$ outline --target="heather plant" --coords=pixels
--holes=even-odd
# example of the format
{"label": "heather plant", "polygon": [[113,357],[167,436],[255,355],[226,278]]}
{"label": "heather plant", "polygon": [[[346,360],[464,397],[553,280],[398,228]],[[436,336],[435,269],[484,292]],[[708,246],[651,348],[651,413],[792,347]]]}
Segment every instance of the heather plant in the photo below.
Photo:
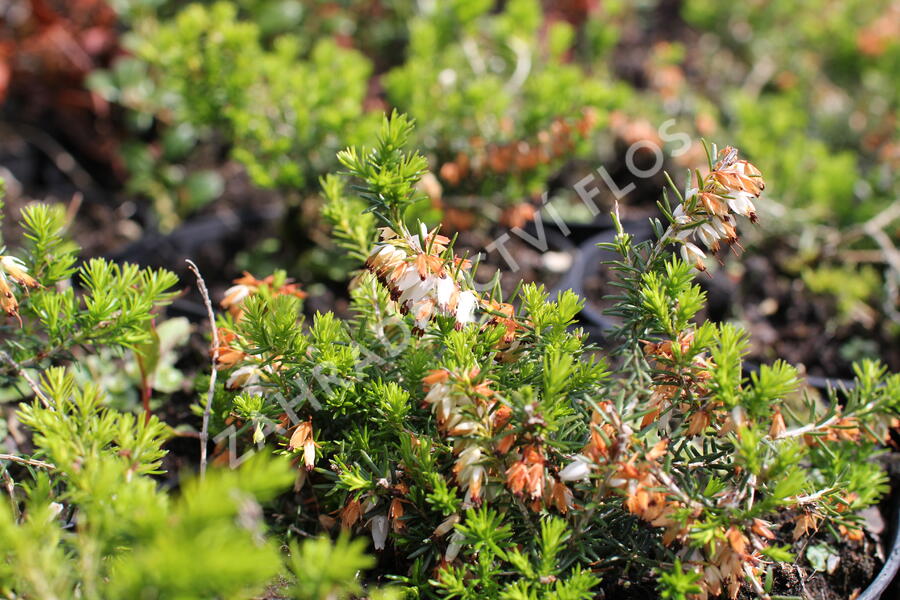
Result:
{"label": "heather plant", "polygon": [[[693,94],[707,96],[735,142],[765,171],[779,203],[766,236],[790,245],[791,255],[779,259],[779,268],[792,277],[800,275],[812,296],[822,297],[829,313],[827,329],[845,332],[856,323],[890,343],[898,333],[897,291],[900,274],[896,260],[880,260],[895,255],[897,170],[896,118],[900,86],[896,66],[900,57],[897,30],[899,5],[892,1],[843,3],[837,8],[822,2],[782,2],[776,6],[743,4],[726,5],[705,0],[691,0],[682,6],[682,16],[705,34],[707,49],[683,61],[703,71],[709,84],[702,92],[686,85],[683,98],[693,105]],[[846,272],[850,284],[841,290],[827,284],[830,274]],[[859,337],[842,345],[841,354],[859,354]],[[858,256],[874,255],[873,266],[859,264]]]}
{"label": "heather plant", "polygon": [[548,21],[539,1],[517,0],[506,4],[502,11],[493,12],[491,2],[437,4],[411,21],[408,60],[385,75],[384,84],[390,104],[420,121],[416,139],[430,159],[451,203],[462,203],[466,196],[489,197],[498,205],[525,200],[544,191],[548,180],[568,160],[592,151],[595,128],[604,124],[611,109],[623,106],[632,96],[629,87],[614,83],[602,64],[602,52],[589,61],[575,60],[577,28],[562,20]]}
{"label": "heather plant", "polygon": [[[221,2],[159,7],[134,3],[126,14],[132,30],[125,39],[131,55],[119,58],[109,70],[91,73],[89,85],[107,99],[128,108],[127,117],[141,138],[127,144],[124,156],[131,175],[126,185],[132,192],[152,197],[164,230],[221,194],[223,182],[210,167],[210,157],[222,146],[245,167],[254,184],[295,194],[315,192],[317,179],[337,167],[334,158],[341,145],[362,143],[376,131],[377,113],[365,109],[389,104],[421,120],[415,136],[436,171],[423,184],[435,202],[472,210],[472,198],[488,198],[501,208],[536,198],[566,162],[593,150],[595,133],[613,109],[621,107],[634,96],[627,85],[615,83],[603,62],[610,32],[595,22],[583,32],[559,19],[543,30],[547,15],[536,0],[516,0],[494,15],[490,3],[391,4],[381,13],[367,18],[364,8],[351,3],[336,11],[310,7],[295,29],[284,26],[295,13],[285,5],[250,2]],[[357,51],[343,46],[338,39],[348,27],[354,28]],[[586,61],[580,49],[585,43],[602,52]],[[272,27],[269,11],[289,13]],[[385,53],[365,56],[359,50],[379,48]],[[373,86],[373,69],[386,70]],[[408,38],[404,54],[394,46]],[[149,135],[157,140],[149,145],[142,140]]]}
{"label": "heather plant", "polygon": [[[9,383],[30,369],[41,369],[58,361],[69,359],[80,349],[135,349],[151,338],[149,326],[157,310],[168,303],[175,294],[171,289],[178,279],[165,269],[143,269],[131,264],[119,265],[103,259],[91,259],[76,267],[77,246],[63,236],[68,221],[63,205],[31,204],[22,210],[20,221],[25,242],[22,248],[2,257],[3,272],[0,276],[0,303],[7,316],[5,327],[10,334],[3,339],[4,376]],[[80,289],[77,294],[73,279]]]}
{"label": "heather plant", "polygon": [[172,228],[179,220],[220,194],[223,186],[210,172],[186,160],[199,143],[227,145],[232,157],[244,165],[252,181],[260,186],[288,189],[309,189],[321,174],[336,166],[334,155],[349,140],[362,141],[377,121],[364,113],[363,106],[371,65],[359,52],[339,46],[335,40],[324,37],[309,45],[306,38],[284,33],[265,45],[259,23],[239,18],[237,6],[226,1],[210,5],[192,4],[179,11],[173,18],[160,20],[151,16],[135,19],[129,43],[133,56],[120,59],[110,71],[93,73],[90,85],[105,97],[131,109],[130,117],[138,131],[151,131],[161,122],[164,126],[159,144],[150,146],[139,142],[129,145],[124,156],[134,176],[128,181],[132,191],[153,197],[164,228]]}
{"label": "heather plant", "polygon": [[627,580],[657,587],[663,598],[736,598],[742,589],[753,597],[772,598],[776,565],[801,559],[795,551],[810,539],[833,544],[858,544],[865,536],[859,510],[876,502],[887,491],[887,477],[875,459],[900,404],[900,378],[873,361],[859,363],[854,388],[830,390],[826,403],[807,393],[798,370],[782,361],[746,372],[747,334],[736,326],[695,320],[706,295],[694,281],[711,254],[737,245],[742,220],[757,221],[755,203],[766,186],[761,172],[731,148],[711,149],[708,167],[660,204],[666,223],[654,221],[655,240],[637,243],[618,224],[615,240],[607,246],[621,257],[612,266],[621,290],[612,313],[619,322],[609,346],[597,347],[575,324],[582,300],[569,291],[551,298],[542,286],[527,283],[505,298],[500,290],[477,291],[469,260],[456,254],[453,240],[428,225],[408,223],[407,210],[423,197],[416,184],[426,173],[426,159],[406,149],[414,129],[406,116],[385,119],[375,148],[348,149],[339,155],[345,174],[326,178],[327,213],[337,241],[364,264],[351,286],[353,317],[343,322],[327,312],[304,324],[295,288],[280,274],[269,280],[245,279],[229,291],[229,314],[219,319],[218,366],[229,376],[211,407],[221,430],[219,456],[237,461],[267,446],[293,457],[298,469],[293,527],[307,536],[338,528],[369,536],[386,572],[409,593],[436,597],[590,598],[598,587],[619,591]]}
{"label": "heather plant", "polygon": [[281,598],[347,598],[361,590],[355,573],[372,564],[361,543],[344,537],[291,542],[285,553],[276,539],[268,535],[263,506],[285,491],[296,477],[287,460],[261,454],[239,470],[215,469],[203,478],[182,477],[177,494],[169,494],[158,479],[167,453],[164,445],[176,432],[149,412],[116,409],[110,380],[91,376],[97,361],[136,361],[158,391],[162,366],[171,369],[171,337],[162,331],[171,320],[156,328],[152,323],[177,292],[170,289],[178,282],[172,273],[94,259],[76,266],[78,247],[66,238],[67,214],[61,205],[33,204],[23,208],[19,221],[25,242],[22,247],[0,250],[0,304],[5,314],[0,354],[4,392],[12,391],[20,402],[14,413],[16,434],[6,437],[0,460],[5,499],[0,504],[0,594],[10,598],[250,598],[276,588]]}
{"label": "heather plant", "polygon": [[[0,595],[12,598],[554,598],[619,597],[633,587],[662,599],[784,598],[780,574],[792,563],[828,573],[844,548],[872,553],[862,509],[874,507],[889,489],[879,458],[900,410],[900,378],[872,359],[854,364],[855,381],[817,393],[807,388],[801,371],[785,362],[748,365],[749,334],[734,324],[706,321],[702,281],[714,261],[739,267],[744,233],[758,223],[757,248],[769,237],[804,251],[779,269],[814,293],[833,297],[840,322],[875,323],[875,302],[896,321],[900,272],[889,228],[897,219],[896,189],[897,2],[741,4],[685,0],[681,16],[703,32],[699,59],[676,43],[657,46],[645,67],[661,108],[609,73],[618,13],[630,10],[610,1],[584,23],[553,11],[569,2],[342,2],[113,0],[129,27],[126,56],[89,77],[91,89],[125,108],[132,140],[123,146],[128,193],[151,197],[163,231],[224,193],[223,157],[239,162],[256,186],[279,189],[290,206],[322,189],[322,218],[339,253],[329,273],[351,269],[349,317],[305,310],[302,286],[281,269],[261,278],[245,271],[222,296],[209,358],[220,377],[192,408],[203,432],[153,416],[153,399],[190,386],[174,366],[190,331],[186,319],[162,319],[178,282],[172,273],[99,259],[80,261],[62,207],[34,203],[21,210],[21,247],[0,247],[0,376],[3,400],[20,402],[3,413],[0,476],[9,502],[0,503]],[[611,319],[617,326],[595,341],[577,325],[583,302],[576,294],[523,283],[512,290],[475,283],[476,261],[460,250],[457,235],[479,216],[519,226],[535,214],[537,199],[576,158],[596,154],[599,128],[606,126],[625,141],[660,139],[632,117],[659,110],[713,132],[708,113],[727,124],[740,148],[707,146],[707,165],[665,190],[649,241],[631,236],[613,212]],[[169,438],[198,435],[203,449],[199,476],[164,472]],[[860,269],[843,251],[877,249],[878,266]],[[385,103],[410,114],[380,120]],[[869,342],[840,352],[874,355]]]}
{"label": "heather plant", "polygon": [[[177,495],[161,490],[157,482],[171,429],[148,412],[118,411],[101,386],[78,375],[92,353],[131,352],[144,367],[162,359],[151,321],[173,295],[173,274],[94,259],[75,269],[77,248],[65,239],[65,211],[39,203],[25,208],[21,218],[26,244],[1,258],[0,290],[7,322],[1,357],[8,385],[26,384],[16,419],[31,435],[20,449],[1,456],[10,504],[0,511],[4,556],[0,585],[8,595],[39,597],[229,597],[285,596],[298,598],[415,596],[585,599],[622,590],[628,581],[657,588],[660,598],[775,597],[775,567],[794,561],[828,562],[829,545],[862,543],[866,535],[859,511],[880,500],[888,479],[876,460],[891,421],[900,409],[900,379],[872,360],[857,365],[854,387],[830,390],[826,403],[805,392],[798,370],[780,361],[746,374],[742,360],[749,339],[739,327],[696,320],[706,295],[694,281],[712,255],[737,245],[744,222],[758,222],[756,203],[767,187],[762,172],[731,148],[710,149],[708,167],[663,197],[652,240],[636,243],[613,216],[617,234],[607,248],[620,256],[611,266],[621,291],[610,314],[619,320],[606,345],[597,346],[576,326],[581,300],[569,290],[551,297],[540,284],[521,285],[511,296],[475,285],[470,260],[456,253],[455,240],[410,218],[424,194],[418,189],[428,161],[408,148],[415,129],[410,118],[397,114],[384,119],[374,148],[349,148],[336,156],[345,171],[322,180],[335,239],[361,267],[351,287],[352,317],[318,312],[307,324],[300,314],[305,293],[281,271],[260,279],[247,272],[224,295],[212,359],[225,376],[206,406],[216,444],[212,463],[238,465],[182,481]],[[393,586],[381,591],[367,585],[375,576]]]}

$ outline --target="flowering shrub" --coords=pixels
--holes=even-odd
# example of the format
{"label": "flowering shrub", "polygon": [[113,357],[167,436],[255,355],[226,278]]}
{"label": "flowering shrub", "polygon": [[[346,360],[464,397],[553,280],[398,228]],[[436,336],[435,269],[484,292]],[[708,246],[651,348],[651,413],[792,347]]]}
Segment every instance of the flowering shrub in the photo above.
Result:
{"label": "flowering shrub", "polygon": [[[692,279],[705,268],[706,253],[737,245],[740,220],[756,221],[754,202],[766,186],[760,171],[731,148],[711,152],[708,170],[660,205],[668,223],[652,222],[657,239],[636,244],[620,225],[608,248],[621,257],[612,265],[622,291],[611,313],[619,319],[609,347],[597,347],[574,325],[582,302],[572,291],[550,297],[541,285],[524,284],[510,297],[476,287],[467,258],[456,255],[453,240],[405,216],[423,196],[416,185],[427,172],[425,158],[405,149],[414,127],[404,115],[384,121],[375,148],[343,150],[337,157],[347,172],[323,180],[334,237],[362,267],[352,284],[352,318],[317,313],[307,326],[299,315],[305,293],[281,271],[260,280],[247,272],[224,294],[212,359],[228,377],[212,391],[209,409],[216,444],[214,463],[244,463],[236,470],[217,469],[183,485],[173,500],[155,484],[172,430],[147,411],[143,416],[112,409],[101,387],[79,375],[82,359],[92,353],[132,351],[147,369],[159,353],[151,320],[174,295],[172,273],[93,259],[75,269],[77,248],[64,238],[65,211],[36,203],[21,213],[25,247],[0,254],[0,294],[7,319],[0,355],[5,382],[26,385],[17,420],[32,433],[15,454],[0,454],[11,504],[0,510],[3,557],[0,585],[9,596],[70,597],[78,590],[95,597],[254,597],[262,594],[304,598],[411,595],[453,598],[592,598],[599,590],[617,594],[630,585],[656,587],[661,598],[774,597],[777,564],[795,561],[810,541],[859,545],[866,536],[859,513],[887,491],[887,476],[874,459],[900,406],[900,378],[873,361],[860,363],[854,387],[831,391],[825,403],[805,393],[797,370],[780,361],[745,376],[742,361],[748,337],[733,325],[696,321],[705,295]],[[358,571],[375,567],[355,534],[366,534],[391,587],[364,589]]]}
{"label": "flowering shrub", "polygon": [[[11,33],[0,32],[0,99],[6,94],[3,156],[16,207],[30,196],[86,191],[76,227],[118,221],[91,241],[91,253],[109,251],[108,236],[135,241],[141,229],[168,232],[228,190],[223,201],[163,247],[199,246],[245,270],[219,298],[210,355],[182,354],[193,327],[186,318],[161,320],[178,282],[171,272],[95,259],[81,261],[65,232],[79,207],[25,206],[0,257],[0,432],[0,487],[11,500],[0,507],[0,597],[139,597],[758,598],[775,599],[801,592],[784,580],[799,567],[830,574],[849,552],[877,564],[862,514],[888,490],[878,455],[900,408],[900,380],[875,360],[855,363],[856,382],[820,393],[806,387],[801,369],[765,358],[788,352],[813,373],[847,377],[853,358],[879,355],[895,364],[900,270],[896,248],[900,1],[670,2],[390,2],[270,0],[17,0],[0,10]],[[535,284],[486,288],[473,280],[479,264],[459,248],[480,244],[494,225],[524,228],[547,190],[556,227],[583,240],[598,224],[596,207],[629,192],[626,218],[652,210],[666,143],[676,164],[694,169],[663,195],[658,220],[633,239],[619,223],[606,251],[614,328],[599,343],[577,326],[582,299]],[[517,241],[512,252],[531,273],[564,274],[569,250],[538,257]],[[210,359],[209,393],[192,405],[185,382]],[[724,127],[741,151],[693,142],[682,130],[719,138]],[[185,457],[197,437],[201,446],[199,478],[185,475]],[[268,226],[219,238],[250,213]],[[408,114],[385,121],[374,149],[358,145],[375,137],[386,105]],[[548,247],[542,221],[535,220],[537,238],[515,228],[521,242]],[[757,342],[735,325],[707,322],[704,315],[742,318]],[[309,311],[305,289],[319,308],[338,295],[334,314]],[[277,214],[283,236],[250,247],[274,228]],[[352,267],[349,310],[339,286]],[[737,259],[746,241],[766,255]],[[266,210],[230,210],[264,197]],[[831,575],[838,597],[858,593]],[[584,277],[586,297],[604,282]],[[706,307],[705,278],[717,293]],[[580,251],[570,272],[583,274]]]}
{"label": "flowering shrub", "polygon": [[408,61],[387,73],[383,81],[389,102],[421,123],[415,139],[435,165],[435,171],[449,196],[487,196],[500,205],[539,194],[565,161],[591,152],[594,129],[606,121],[608,110],[622,106],[631,96],[628,87],[611,83],[599,65],[589,78],[586,74],[596,65],[578,60],[576,40],[577,29],[564,20],[547,17],[539,3],[532,0],[515,0],[494,15],[490,2],[439,5],[423,12],[410,22]]}
{"label": "flowering shrub", "polygon": [[[65,238],[66,216],[62,207],[34,203],[21,211],[21,227],[26,241],[23,248],[0,250],[0,303],[6,315],[0,347],[0,372],[5,388],[24,398],[14,418],[22,430],[4,441],[16,454],[0,454],[6,499],[0,507],[0,589],[6,597],[53,598],[213,598],[256,597],[275,584],[283,598],[345,598],[360,591],[355,572],[373,565],[360,541],[317,539],[290,544],[290,555],[282,554],[275,539],[267,538],[261,502],[269,501],[289,487],[294,475],[286,461],[259,455],[238,471],[214,470],[203,478],[183,481],[179,498],[170,497],[156,482],[173,428],[154,417],[111,409],[109,391],[89,379],[83,364],[91,358],[134,352],[145,366],[158,359],[160,342],[151,325],[155,315],[177,294],[170,290],[177,280],[172,273],[93,259],[75,268],[77,247]],[[254,282],[253,293],[262,296],[264,282]],[[292,577],[279,583],[282,573]]]}
{"label": "flowering shrub", "polygon": [[371,66],[359,52],[337,46],[335,40],[323,38],[307,49],[305,39],[287,34],[279,36],[270,48],[263,45],[259,24],[239,18],[236,6],[224,1],[208,6],[190,4],[170,20],[137,19],[130,43],[135,56],[121,58],[109,72],[96,72],[91,81],[93,88],[109,99],[133,109],[133,123],[141,130],[151,130],[157,120],[166,125],[160,144],[150,146],[140,143],[130,145],[125,154],[134,177],[129,182],[132,191],[152,197],[167,229],[221,192],[221,183],[209,182],[209,172],[201,171],[186,176],[181,165],[198,142],[226,142],[232,156],[245,166],[250,177],[258,186],[300,189],[313,185],[319,175],[336,166],[334,155],[349,140],[362,141],[378,121],[362,112]]}
{"label": "flowering shrub", "polygon": [[[315,192],[318,177],[336,168],[335,155],[341,145],[362,143],[376,131],[380,109],[388,104],[423,120],[415,139],[435,168],[431,194],[434,200],[471,209],[472,197],[490,197],[495,204],[520,203],[540,194],[568,159],[589,153],[596,128],[605,122],[609,109],[622,106],[631,96],[628,86],[608,84],[605,69],[578,58],[576,28],[557,18],[544,32],[545,12],[537,0],[516,0],[494,15],[486,2],[386,7],[367,18],[362,6],[310,7],[297,31],[265,14],[264,3],[220,1],[152,11],[133,6],[127,17],[133,30],[127,40],[132,55],[120,57],[109,70],[92,72],[89,86],[106,99],[129,109],[129,120],[142,138],[128,145],[124,154],[131,174],[127,184],[132,192],[152,197],[165,230],[222,193],[222,181],[198,159],[224,146],[257,186],[307,193]],[[364,54],[363,49],[385,35],[409,40],[405,53]],[[357,29],[354,50],[332,30],[345,30],[352,22]],[[283,4],[286,20],[296,13]],[[189,153],[199,144],[208,151]]]}
{"label": "flowering shrub", "polygon": [[[384,121],[376,148],[347,150],[338,156],[360,197],[351,197],[340,177],[326,179],[327,213],[339,242],[366,263],[352,285],[353,317],[343,324],[331,314],[316,314],[309,326],[300,327],[300,299],[275,285],[241,295],[239,315],[220,318],[218,359],[236,393],[217,393],[213,411],[223,429],[218,458],[235,460],[267,444],[296,459],[294,528],[311,535],[336,528],[369,533],[374,550],[392,558],[387,570],[401,586],[457,598],[504,597],[590,598],[598,586],[620,591],[627,580],[647,583],[653,574],[662,598],[736,598],[742,588],[759,598],[771,597],[775,564],[795,560],[795,544],[813,537],[855,543],[864,537],[858,510],[877,501],[886,490],[886,475],[873,459],[900,405],[900,378],[872,361],[858,364],[855,388],[831,391],[826,404],[806,394],[796,369],[780,361],[745,375],[742,363],[748,336],[733,325],[694,321],[705,297],[692,278],[705,267],[697,240],[713,252],[737,244],[739,219],[756,220],[753,202],[765,187],[761,172],[730,148],[710,154],[709,171],[677,196],[678,205],[661,204],[669,226],[655,220],[656,241],[636,243],[622,228],[609,248],[621,256],[614,266],[622,292],[612,313],[619,318],[614,347],[598,348],[573,324],[582,302],[569,291],[550,298],[541,285],[522,285],[512,297],[476,290],[466,258],[455,255],[453,241],[422,224],[412,228],[404,219],[405,209],[421,198],[415,184],[425,174],[425,159],[404,149],[413,128],[403,115]],[[672,244],[680,248],[684,261],[667,253]],[[234,289],[224,304],[234,308]]]}
{"label": "flowering shrub", "polygon": [[[685,45],[684,73],[702,72],[709,86],[684,85],[680,91],[683,103],[710,108],[733,140],[764,171],[778,201],[778,219],[769,219],[765,237],[791,247],[790,256],[777,262],[790,279],[801,276],[810,294],[828,302],[828,329],[842,331],[839,342],[830,344],[844,356],[885,356],[884,351],[863,350],[873,339],[884,338],[887,346],[894,345],[900,320],[896,294],[900,271],[890,264],[862,265],[854,258],[858,251],[893,254],[897,236],[898,146],[896,140],[900,53],[900,4],[894,0],[875,2],[851,0],[834,7],[820,0],[766,4],[729,4],[700,0],[689,0],[681,4],[681,15],[705,40],[703,51]],[[848,371],[849,360],[830,358],[834,371]],[[866,335],[847,334],[850,324],[864,324]],[[847,286],[827,285],[836,273]]]}

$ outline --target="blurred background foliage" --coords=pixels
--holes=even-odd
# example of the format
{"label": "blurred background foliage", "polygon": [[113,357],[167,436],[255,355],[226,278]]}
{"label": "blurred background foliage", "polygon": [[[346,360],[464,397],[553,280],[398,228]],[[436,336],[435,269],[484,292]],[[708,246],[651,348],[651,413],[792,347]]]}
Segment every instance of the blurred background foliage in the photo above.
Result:
{"label": "blurred background foliage", "polygon": [[[191,3],[173,0],[8,0],[0,5],[1,174],[9,180],[11,208],[44,197],[74,206],[72,230],[87,253],[179,268],[183,256],[197,257],[218,293],[244,268],[262,274],[284,267],[311,291],[309,310],[344,306],[349,265],[329,238],[329,224],[320,217],[322,175],[337,168],[336,151],[370,139],[382,113],[395,107],[417,119],[416,142],[435,173],[421,185],[431,203],[414,214],[460,234],[460,244],[477,252],[507,228],[548,226],[533,223],[545,192],[574,237],[552,241],[549,255],[521,244],[511,248],[527,278],[553,283],[568,268],[578,243],[604,224],[613,195],[602,189],[596,219],[575,196],[574,184],[603,166],[619,186],[638,185],[622,202],[623,217],[640,221],[654,212],[663,176],[640,180],[625,169],[626,149],[637,141],[658,144],[666,151],[665,169],[681,184],[685,170],[705,164],[700,138],[736,146],[765,173],[768,184],[760,234],[747,242],[748,259],[715,273],[708,284],[714,318],[741,320],[763,342],[753,353],[761,361],[781,355],[821,371],[846,372],[850,360],[875,354],[898,368],[900,262],[898,192],[898,96],[900,92],[900,4],[895,0],[750,0],[736,4],[704,0],[506,0],[379,0],[239,0]],[[676,154],[675,131],[695,140],[687,152]],[[188,316],[199,316],[197,306],[175,301]],[[653,164],[653,157],[637,152],[637,165]],[[496,268],[499,258],[488,254],[485,266]],[[586,284],[583,294],[603,295]],[[671,118],[667,136],[658,128]]]}

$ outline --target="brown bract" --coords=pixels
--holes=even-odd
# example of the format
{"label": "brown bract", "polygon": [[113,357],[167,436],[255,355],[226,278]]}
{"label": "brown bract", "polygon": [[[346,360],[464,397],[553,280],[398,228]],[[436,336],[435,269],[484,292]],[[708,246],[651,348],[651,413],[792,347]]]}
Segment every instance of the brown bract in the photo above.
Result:
{"label": "brown bract", "polygon": [[[243,315],[242,305],[248,297],[257,293],[264,287],[269,288],[274,284],[274,276],[270,275],[263,279],[258,279],[249,272],[244,271],[241,277],[233,280],[233,285],[225,291],[225,295],[219,305],[230,312],[235,321],[239,321]],[[291,295],[301,299],[306,298],[307,294],[299,288],[299,284],[293,283],[292,279],[287,279],[278,289],[270,289],[272,296]]]}

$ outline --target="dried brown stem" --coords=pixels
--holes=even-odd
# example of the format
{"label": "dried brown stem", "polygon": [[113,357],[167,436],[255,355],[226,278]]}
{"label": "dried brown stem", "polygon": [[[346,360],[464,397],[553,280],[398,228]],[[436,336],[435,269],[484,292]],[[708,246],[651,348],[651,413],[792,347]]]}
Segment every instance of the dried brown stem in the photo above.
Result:
{"label": "dried brown stem", "polygon": [[9,496],[16,520],[18,520],[20,516],[19,506],[15,498],[15,482],[9,474],[7,469],[3,469],[2,476],[6,490]]}
{"label": "dried brown stem", "polygon": [[50,404],[46,396],[41,390],[37,383],[32,379],[23,366],[16,362],[9,354],[4,351],[0,350],[0,359],[14,369],[27,383],[35,395],[41,402],[44,408],[51,409]]}
{"label": "dried brown stem", "polygon": [[204,409],[200,437],[200,474],[202,479],[205,475],[207,464],[207,451],[209,432],[209,420],[214,396],[217,371],[216,367],[219,348],[218,335],[213,308],[205,282],[198,268],[194,262],[188,259],[186,261],[190,269],[194,274],[197,280],[198,287],[208,314],[212,336],[211,371],[206,403]]}
{"label": "dried brown stem", "polygon": [[0,453],[0,461],[5,460],[31,466],[52,470],[56,469],[55,465],[42,461],[4,453]]}

